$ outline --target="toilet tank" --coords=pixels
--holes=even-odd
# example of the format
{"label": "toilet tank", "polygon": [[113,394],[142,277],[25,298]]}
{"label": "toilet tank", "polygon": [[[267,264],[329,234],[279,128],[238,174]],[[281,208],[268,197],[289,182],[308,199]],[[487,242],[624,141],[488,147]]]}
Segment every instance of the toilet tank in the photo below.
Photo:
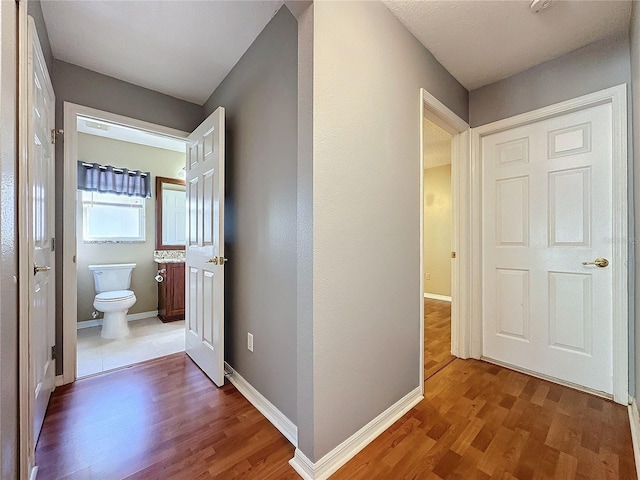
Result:
{"label": "toilet tank", "polygon": [[126,264],[115,264],[89,265],[88,267],[93,273],[96,293],[121,290],[128,290],[130,286],[132,271],[136,265],[135,263],[128,263]]}

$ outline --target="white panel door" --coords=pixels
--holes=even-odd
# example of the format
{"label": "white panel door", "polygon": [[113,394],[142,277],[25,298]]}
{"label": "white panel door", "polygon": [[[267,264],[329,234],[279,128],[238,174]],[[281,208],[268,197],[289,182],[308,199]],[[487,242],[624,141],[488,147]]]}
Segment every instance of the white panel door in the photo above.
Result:
{"label": "white panel door", "polygon": [[32,405],[33,439],[34,444],[38,439],[51,393],[54,387],[55,365],[52,349],[55,339],[55,304],[53,239],[54,235],[54,146],[52,142],[52,132],[54,128],[54,119],[55,99],[53,89],[36,35],[33,21],[29,21],[28,77],[29,81],[27,98],[29,115],[28,122],[28,167],[29,197],[27,207],[29,264],[32,268],[29,295],[29,321],[30,377],[29,386]]}
{"label": "white panel door", "polygon": [[186,174],[187,196],[186,289],[186,352],[217,386],[224,385],[224,265],[226,261],[224,254],[224,196],[225,182],[224,169],[225,159],[224,108],[219,107],[188,137]]}
{"label": "white panel door", "polygon": [[483,173],[483,353],[485,357],[609,394],[613,393],[613,348],[612,268],[583,264],[601,257],[611,260],[613,251],[612,152],[612,104],[604,104],[483,137],[481,147]]}

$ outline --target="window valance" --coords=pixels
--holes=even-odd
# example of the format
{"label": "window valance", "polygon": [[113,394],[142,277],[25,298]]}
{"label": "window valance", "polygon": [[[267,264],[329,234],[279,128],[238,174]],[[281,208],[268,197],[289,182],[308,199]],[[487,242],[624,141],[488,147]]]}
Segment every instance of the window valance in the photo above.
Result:
{"label": "window valance", "polygon": [[96,163],[89,163],[78,160],[78,189],[86,191],[121,194],[146,198],[151,198],[151,177],[150,172],[144,172],[123,168],[119,168],[108,165],[104,166]]}

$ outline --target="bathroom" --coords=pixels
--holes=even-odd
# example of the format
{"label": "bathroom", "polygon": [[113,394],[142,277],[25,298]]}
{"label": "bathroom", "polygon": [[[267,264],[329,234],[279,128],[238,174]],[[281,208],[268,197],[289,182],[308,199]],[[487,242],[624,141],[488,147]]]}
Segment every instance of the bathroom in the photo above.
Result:
{"label": "bathroom", "polygon": [[[90,118],[78,117],[78,189],[76,215],[78,352],[77,357],[77,378],[100,373],[184,350],[184,280],[185,198],[184,189],[185,142]],[[127,174],[130,191],[120,187],[118,179]],[[103,192],[113,188],[121,193]]]}

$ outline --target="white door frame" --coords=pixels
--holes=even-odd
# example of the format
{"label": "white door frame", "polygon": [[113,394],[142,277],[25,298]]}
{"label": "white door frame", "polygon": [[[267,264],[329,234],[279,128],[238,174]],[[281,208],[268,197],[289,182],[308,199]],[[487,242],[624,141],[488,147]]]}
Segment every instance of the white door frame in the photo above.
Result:
{"label": "white door frame", "polygon": [[611,265],[613,269],[613,397],[615,402],[628,405],[628,361],[629,357],[628,344],[628,301],[629,281],[628,277],[629,245],[628,195],[627,114],[626,83],[613,87],[475,128],[471,130],[472,147],[471,168],[471,210],[472,230],[471,242],[473,246],[471,277],[471,341],[471,357],[482,358],[482,209],[482,184],[481,145],[482,137],[506,130],[598,105],[611,104],[612,114],[613,203],[615,207],[613,221],[613,253]]}
{"label": "white door frame", "polygon": [[77,339],[77,275],[75,258],[76,254],[76,222],[78,137],[77,122],[78,116],[95,120],[100,120],[124,126],[175,139],[185,140],[189,133],[179,130],[68,102],[64,102],[64,171],[63,190],[64,194],[63,203],[63,239],[62,246],[63,250],[62,273],[64,279],[62,283],[63,341],[63,372],[62,385],[74,382],[76,378]]}
{"label": "white door frame", "polygon": [[451,296],[452,300],[451,323],[451,354],[461,358],[468,358],[470,354],[469,335],[470,328],[469,319],[470,282],[468,273],[470,269],[469,259],[471,250],[469,205],[470,163],[469,125],[441,102],[423,88],[420,92],[420,238],[420,384],[424,394],[424,255],[424,121],[425,117],[452,135],[451,161],[452,223],[452,251],[457,253],[451,264]]}

